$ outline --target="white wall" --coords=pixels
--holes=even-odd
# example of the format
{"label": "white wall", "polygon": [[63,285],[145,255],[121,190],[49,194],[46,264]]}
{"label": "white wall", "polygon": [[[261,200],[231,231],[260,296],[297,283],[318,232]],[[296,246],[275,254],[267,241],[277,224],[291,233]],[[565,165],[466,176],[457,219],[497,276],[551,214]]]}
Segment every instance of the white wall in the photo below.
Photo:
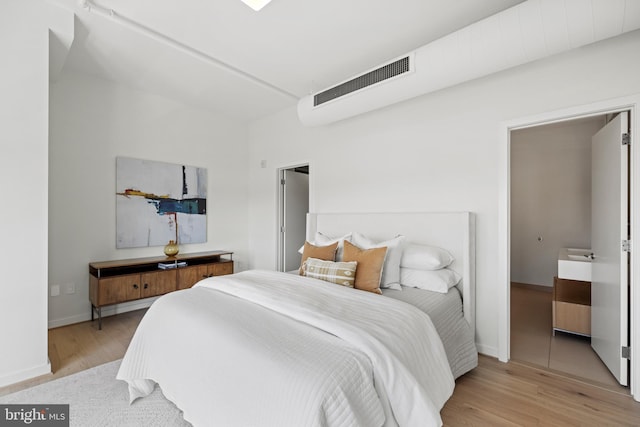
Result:
{"label": "white wall", "polygon": [[47,306],[46,294],[47,272],[47,198],[48,54],[49,44],[47,16],[39,2],[19,0],[4,0],[0,6],[0,55],[3,61],[0,69],[0,139],[3,148],[0,157],[0,179],[3,184],[2,208],[0,226],[0,257],[3,267],[0,282],[0,386],[50,372],[47,354]]}
{"label": "white wall", "polygon": [[[251,267],[276,268],[276,168],[306,162],[310,162],[310,210],[316,212],[347,211],[355,212],[468,210],[477,213],[477,341],[482,352],[497,356],[498,336],[497,300],[499,296],[498,263],[498,231],[500,123],[511,119],[640,92],[640,56],[633,53],[640,51],[640,30],[625,35],[428,95],[348,120],[319,128],[305,128],[299,124],[294,107],[254,123],[250,127],[249,235],[250,239]],[[267,168],[260,168],[260,160],[267,160]]]}
{"label": "white wall", "polygon": [[[88,296],[88,262],[95,261],[163,255],[163,247],[116,249],[115,226],[115,156],[123,156],[204,167],[208,170],[207,243],[180,246],[182,253],[221,249],[235,251],[236,271],[245,270],[247,263],[247,159],[248,153],[246,124],[206,111],[192,108],[163,97],[137,91],[98,78],[63,71],[59,81],[52,85],[51,100],[49,199],[49,285],[61,285],[61,296],[49,297],[49,326],[57,326],[89,319],[91,314]],[[141,306],[129,303],[114,308],[119,312]],[[76,294],[64,294],[67,283],[75,284]],[[102,313],[114,311],[106,307]]]}
{"label": "white wall", "polygon": [[591,118],[518,130],[511,132],[511,280],[515,282],[547,286],[553,286],[553,278],[557,273],[558,250],[563,247],[590,248],[591,242],[591,137],[605,124],[604,116]]}

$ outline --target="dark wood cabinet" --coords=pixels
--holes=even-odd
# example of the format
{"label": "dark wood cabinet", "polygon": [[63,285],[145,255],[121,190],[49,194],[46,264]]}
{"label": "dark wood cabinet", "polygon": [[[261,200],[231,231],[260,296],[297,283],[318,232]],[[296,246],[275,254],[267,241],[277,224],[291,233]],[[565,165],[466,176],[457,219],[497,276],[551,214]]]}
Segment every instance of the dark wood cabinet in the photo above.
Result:
{"label": "dark wood cabinet", "polygon": [[[92,321],[97,311],[100,330],[102,326],[102,307],[125,302],[162,295],[174,291],[188,288],[204,278],[214,276],[232,274],[234,270],[232,256],[234,252],[224,251],[213,251],[189,254],[180,254],[175,257],[154,257],[96,262],[89,263],[90,280],[89,285],[89,296],[92,312]],[[159,263],[168,264],[173,264],[175,268],[163,269],[159,268]],[[179,263],[187,264],[178,268]]]}

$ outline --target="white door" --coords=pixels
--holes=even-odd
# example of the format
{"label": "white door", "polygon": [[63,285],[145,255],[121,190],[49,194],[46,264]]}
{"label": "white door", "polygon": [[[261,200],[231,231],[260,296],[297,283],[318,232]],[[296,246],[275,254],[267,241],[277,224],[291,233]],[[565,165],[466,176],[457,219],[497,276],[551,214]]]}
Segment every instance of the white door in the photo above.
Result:
{"label": "white door", "polygon": [[293,169],[288,169],[284,171],[283,189],[284,203],[283,240],[284,244],[283,251],[283,258],[284,262],[283,271],[289,271],[294,270],[300,267],[301,255],[298,251],[300,247],[304,244],[306,235],[306,215],[309,209],[309,175],[302,172],[297,172]]}
{"label": "white door", "polygon": [[593,348],[612,373],[622,385],[628,385],[628,360],[622,357],[622,346],[628,346],[628,253],[622,247],[622,241],[628,239],[629,233],[628,206],[628,145],[622,145],[622,136],[628,130],[628,112],[623,112],[592,137],[592,250],[594,257],[592,264],[592,293],[591,344]]}

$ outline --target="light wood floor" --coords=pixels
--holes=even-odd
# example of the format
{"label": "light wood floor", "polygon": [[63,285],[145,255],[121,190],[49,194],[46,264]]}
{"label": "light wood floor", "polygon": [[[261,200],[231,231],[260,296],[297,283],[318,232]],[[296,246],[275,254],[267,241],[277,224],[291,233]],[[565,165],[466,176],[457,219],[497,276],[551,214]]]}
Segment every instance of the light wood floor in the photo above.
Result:
{"label": "light wood floor", "polygon": [[[640,426],[640,404],[627,395],[556,374],[547,370],[512,362],[505,364],[493,358],[481,355],[476,369],[458,379],[454,393],[441,412],[446,427],[473,426]],[[141,310],[105,318],[102,331],[98,331],[95,323],[86,322],[49,330],[49,352],[54,373],[28,381],[0,389],[0,396],[17,391],[98,365],[122,358],[137,326],[145,311]]]}
{"label": "light wood floor", "polygon": [[97,330],[97,322],[84,322],[48,330],[48,350],[53,373],[5,387],[0,387],[0,396],[15,392],[24,389],[122,358],[137,327],[147,309],[143,309],[103,318],[103,330]]}
{"label": "light wood floor", "polygon": [[492,358],[481,356],[479,366],[469,373],[458,379],[454,393],[442,411],[443,424],[448,427],[467,426],[640,426],[640,403],[636,402],[628,395],[598,387],[545,370],[514,362],[504,364]]}

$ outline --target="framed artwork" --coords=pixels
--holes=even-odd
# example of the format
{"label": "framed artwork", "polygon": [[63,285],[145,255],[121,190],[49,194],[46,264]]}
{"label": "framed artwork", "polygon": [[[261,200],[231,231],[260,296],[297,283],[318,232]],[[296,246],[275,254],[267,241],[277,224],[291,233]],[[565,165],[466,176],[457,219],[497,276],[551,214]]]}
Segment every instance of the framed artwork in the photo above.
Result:
{"label": "framed artwork", "polygon": [[207,172],[205,168],[123,157],[116,158],[116,248],[123,248],[165,246],[171,239],[181,244],[206,242],[207,237],[206,230]]}

